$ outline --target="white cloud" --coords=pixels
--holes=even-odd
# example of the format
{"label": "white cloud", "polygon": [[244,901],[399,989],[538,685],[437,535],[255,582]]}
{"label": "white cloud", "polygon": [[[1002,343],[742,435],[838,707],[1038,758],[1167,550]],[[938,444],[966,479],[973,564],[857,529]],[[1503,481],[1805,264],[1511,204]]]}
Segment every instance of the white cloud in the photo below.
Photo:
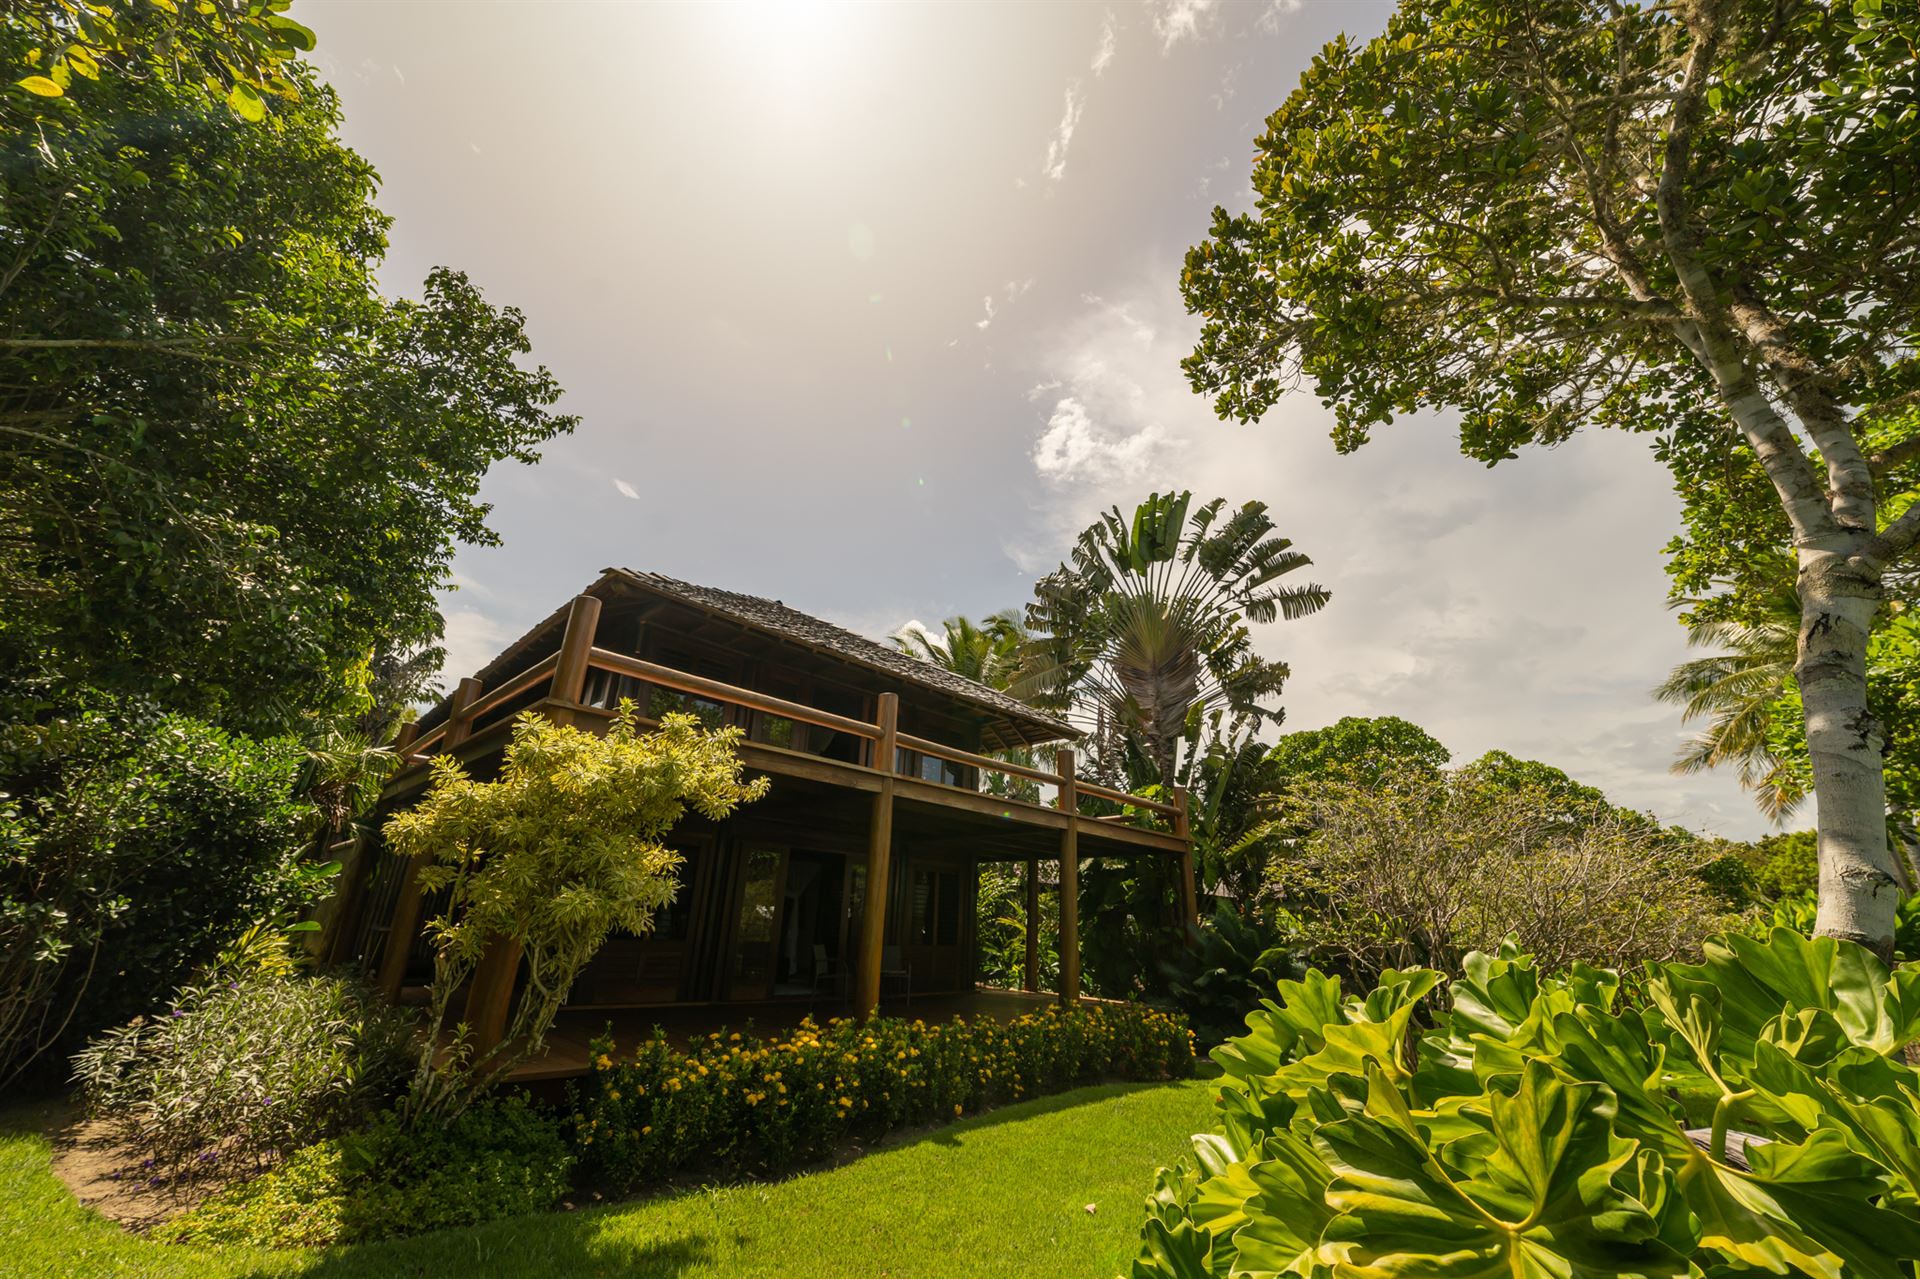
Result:
{"label": "white cloud", "polygon": [[1282,18],[1300,12],[1304,6],[1304,0],[1272,0],[1256,22],[1256,28],[1265,33],[1272,34],[1279,30]]}
{"label": "white cloud", "polygon": [[1048,498],[1027,541],[1004,549],[1023,572],[1050,569],[1080,530],[1110,505],[1129,510],[1149,492],[1191,488],[1196,499],[1265,500],[1279,529],[1316,563],[1294,576],[1330,587],[1334,601],[1316,617],[1258,629],[1262,653],[1290,663],[1294,673],[1282,698],[1288,729],[1318,727],[1346,715],[1400,715],[1430,730],[1464,761],[1496,748],[1552,763],[1626,804],[1693,827],[1750,837],[1764,828],[1730,777],[1673,777],[1666,767],[1689,730],[1647,693],[1686,652],[1684,634],[1665,608],[1661,548],[1678,523],[1670,481],[1641,438],[1609,432],[1585,433],[1555,450],[1534,450],[1491,470],[1459,454],[1455,425],[1430,413],[1405,417],[1352,456],[1337,456],[1329,442],[1330,416],[1307,390],[1286,398],[1257,426],[1225,425],[1187,384],[1178,361],[1192,349],[1199,323],[1182,310],[1171,263],[1158,263],[1133,280],[1085,296],[1083,311],[1033,343],[1030,399],[1045,407],[1030,457]]}
{"label": "white cloud", "polygon": [[1077,82],[1066,91],[1063,116],[1049,145],[1041,173],[1050,180],[1058,182],[1064,175],[1069,147],[1084,108],[1084,98]]}
{"label": "white cloud", "polygon": [[1097,77],[1103,74],[1112,61],[1116,51],[1116,28],[1112,11],[1108,10],[1104,15],[1099,42],[1090,65],[1091,72]]}
{"label": "white cloud", "polygon": [[444,610],[444,634],[442,642],[446,651],[440,679],[443,686],[450,688],[462,678],[475,674],[502,651],[516,637],[489,615],[473,607]]}
{"label": "white cloud", "polygon": [[1135,427],[1113,427],[1096,423],[1084,402],[1070,395],[1058,401],[1032,453],[1035,469],[1046,479],[1057,482],[1091,481],[1101,483],[1137,481],[1146,473],[1169,441],[1163,429],[1153,422]]}
{"label": "white cloud", "polygon": [[633,485],[623,479],[615,478],[613,482],[614,487],[622,496],[632,500],[639,500],[641,495]]}
{"label": "white cloud", "polygon": [[990,294],[984,297],[983,301],[985,314],[983,318],[975,323],[975,327],[980,330],[985,330],[990,326],[995,314],[995,304],[994,297]]}
{"label": "white cloud", "polygon": [[1169,52],[1177,45],[1186,40],[1198,40],[1205,34],[1218,16],[1219,0],[1157,0],[1153,7],[1153,25],[1162,42],[1163,52]]}

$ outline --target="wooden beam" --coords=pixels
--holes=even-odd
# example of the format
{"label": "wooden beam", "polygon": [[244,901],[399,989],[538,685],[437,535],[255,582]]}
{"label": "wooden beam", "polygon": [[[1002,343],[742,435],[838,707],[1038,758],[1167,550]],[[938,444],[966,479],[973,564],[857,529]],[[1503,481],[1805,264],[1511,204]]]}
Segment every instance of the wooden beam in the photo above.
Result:
{"label": "wooden beam", "polygon": [[1025,936],[1023,978],[1023,989],[1032,993],[1039,991],[1039,907],[1040,897],[1037,859],[1029,858],[1025,864],[1025,897],[1024,912]]}
{"label": "wooden beam", "polygon": [[1180,920],[1181,927],[1191,943],[1197,944],[1199,920],[1195,874],[1195,865],[1190,826],[1190,797],[1184,788],[1175,788],[1174,834],[1182,842],[1178,857],[1179,864]]}
{"label": "wooden beam", "polygon": [[890,871],[894,790],[893,762],[895,758],[899,702],[897,693],[879,694],[876,719],[880,731],[874,743],[874,761],[884,780],[873,801],[868,858],[867,881],[863,913],[855,1013],[862,1017],[870,1016],[878,1009]]}
{"label": "wooden beam", "polygon": [[1055,771],[1062,779],[1057,792],[1056,805],[1065,813],[1067,820],[1061,835],[1061,858],[1059,878],[1060,910],[1059,953],[1060,967],[1059,994],[1063,1003],[1077,1003],[1080,992],[1080,964],[1078,918],[1078,838],[1079,828],[1075,753],[1072,747],[1058,747],[1055,752]]}
{"label": "wooden beam", "polygon": [[442,742],[442,750],[450,749],[464,741],[471,735],[473,723],[473,707],[479,700],[484,690],[481,680],[470,676],[461,679],[451,699],[448,718]]}
{"label": "wooden beam", "polygon": [[474,1057],[482,1056],[500,1043],[506,1029],[522,948],[519,941],[495,934],[489,938],[470,983],[463,1020],[470,1026]]}

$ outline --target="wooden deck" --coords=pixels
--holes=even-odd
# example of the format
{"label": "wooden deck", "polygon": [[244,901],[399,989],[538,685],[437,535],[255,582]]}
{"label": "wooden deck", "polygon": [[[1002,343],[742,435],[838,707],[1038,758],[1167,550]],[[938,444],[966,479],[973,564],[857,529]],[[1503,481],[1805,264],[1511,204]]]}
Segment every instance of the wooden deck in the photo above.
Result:
{"label": "wooden deck", "polygon": [[[645,1040],[658,1026],[674,1041],[683,1045],[720,1029],[768,1036],[788,1031],[810,1015],[817,1022],[853,1014],[850,1000],[824,997],[816,1000],[792,999],[757,1003],[676,1004],[634,1009],[573,1009],[562,1012],[549,1036],[546,1054],[523,1064],[510,1074],[511,1082],[528,1083],[574,1078],[589,1073],[589,1043],[611,1028],[617,1051]],[[904,999],[894,996],[882,998],[880,1015],[938,1021],[987,1017],[1002,1023],[1060,1002],[1058,995],[979,986],[967,994],[935,994]],[[1082,996],[1082,1002],[1101,1002]]]}

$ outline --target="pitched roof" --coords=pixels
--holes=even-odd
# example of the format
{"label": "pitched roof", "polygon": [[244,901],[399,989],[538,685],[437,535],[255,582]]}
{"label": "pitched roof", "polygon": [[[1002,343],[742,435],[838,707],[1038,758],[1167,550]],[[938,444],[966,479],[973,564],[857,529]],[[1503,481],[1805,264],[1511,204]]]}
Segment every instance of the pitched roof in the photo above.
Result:
{"label": "pitched roof", "polygon": [[[785,605],[780,601],[697,585],[660,574],[623,568],[608,568],[586,593],[605,595],[609,584],[618,583],[698,609],[890,677],[964,701],[1020,729],[1009,744],[1078,739],[1083,731],[1005,693]],[[525,665],[524,656],[561,632],[571,608],[569,601],[513,643],[476,674],[489,687],[506,673]],[[449,702],[444,699],[419,717],[420,729],[429,730],[446,718]]]}
{"label": "pitched roof", "polygon": [[1082,732],[1060,719],[998,690],[790,607],[779,601],[693,584],[656,573],[611,567],[606,573],[619,574],[652,591],[726,617],[748,627],[789,639],[863,666],[979,705],[997,713],[1050,731],[1062,739],[1080,738]]}

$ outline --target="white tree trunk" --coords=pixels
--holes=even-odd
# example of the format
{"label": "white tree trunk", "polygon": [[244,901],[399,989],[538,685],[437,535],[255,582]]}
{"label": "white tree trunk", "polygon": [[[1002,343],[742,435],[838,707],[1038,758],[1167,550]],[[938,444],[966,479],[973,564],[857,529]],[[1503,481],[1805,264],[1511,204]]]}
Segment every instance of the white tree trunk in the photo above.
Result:
{"label": "white tree trunk", "polygon": [[1818,812],[1819,899],[1816,932],[1855,941],[1890,958],[1899,891],[1887,836],[1882,729],[1868,709],[1866,694],[1866,651],[1871,625],[1879,604],[1879,585],[1848,560],[1846,550],[1803,546],[1800,555],[1801,626],[1796,674],[1802,694]]}

